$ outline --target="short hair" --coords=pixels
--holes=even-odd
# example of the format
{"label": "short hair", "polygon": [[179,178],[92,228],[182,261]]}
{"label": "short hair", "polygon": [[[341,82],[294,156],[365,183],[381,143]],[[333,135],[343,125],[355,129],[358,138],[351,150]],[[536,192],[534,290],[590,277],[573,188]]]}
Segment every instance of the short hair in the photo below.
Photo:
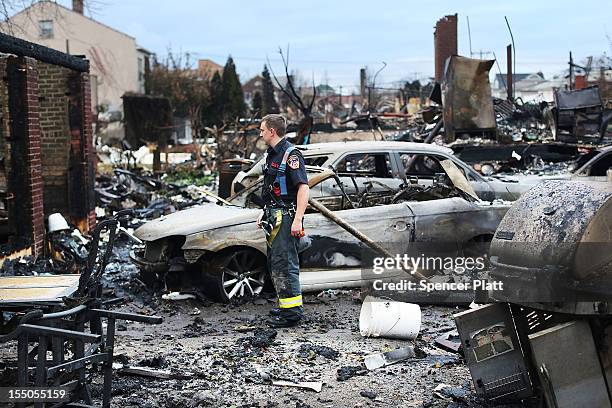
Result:
{"label": "short hair", "polygon": [[286,120],[282,115],[278,114],[268,114],[262,118],[262,123],[265,123],[266,127],[270,129],[274,129],[279,137],[283,137],[286,132]]}

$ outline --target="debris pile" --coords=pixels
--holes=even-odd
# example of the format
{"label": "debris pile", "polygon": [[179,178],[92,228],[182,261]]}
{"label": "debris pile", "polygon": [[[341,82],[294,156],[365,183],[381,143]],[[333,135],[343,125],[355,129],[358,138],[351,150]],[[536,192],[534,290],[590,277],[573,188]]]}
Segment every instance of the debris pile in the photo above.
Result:
{"label": "debris pile", "polygon": [[156,176],[152,173],[141,170],[132,171],[120,169],[114,169],[111,175],[98,175],[96,191],[98,204],[101,214],[128,209],[136,209],[138,217],[144,219],[151,219],[202,203],[213,203],[221,201],[213,192],[216,181],[214,174],[205,174],[200,170],[178,166],[162,176]]}

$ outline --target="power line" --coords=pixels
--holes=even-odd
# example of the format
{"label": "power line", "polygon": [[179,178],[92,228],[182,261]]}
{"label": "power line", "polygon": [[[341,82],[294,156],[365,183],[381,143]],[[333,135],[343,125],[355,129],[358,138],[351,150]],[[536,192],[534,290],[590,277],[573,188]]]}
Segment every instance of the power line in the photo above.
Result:
{"label": "power line", "polygon": [[[368,65],[379,64],[381,61],[368,61],[324,60],[315,60],[293,59],[292,58],[291,63],[305,63],[328,64],[360,65]],[[269,59],[263,57],[239,56],[229,53],[225,55],[193,52],[189,53],[192,55],[203,57],[226,58],[231,55],[234,60],[240,59],[245,60],[260,61],[265,62]],[[423,59],[421,60],[408,61],[400,60],[391,61],[392,64],[405,64],[428,63],[433,62],[433,59]],[[278,58],[270,58],[269,61],[282,63],[282,59]]]}

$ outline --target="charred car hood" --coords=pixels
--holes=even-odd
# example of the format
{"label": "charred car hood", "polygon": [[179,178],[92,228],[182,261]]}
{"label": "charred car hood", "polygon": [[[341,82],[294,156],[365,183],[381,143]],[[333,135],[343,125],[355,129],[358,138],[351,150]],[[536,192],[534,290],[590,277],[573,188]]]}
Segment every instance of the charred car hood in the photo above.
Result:
{"label": "charred car hood", "polygon": [[151,241],[170,236],[184,236],[208,230],[251,222],[255,221],[261,210],[227,206],[221,206],[214,204],[205,204],[173,213],[148,222],[137,229],[133,235],[144,241]]}

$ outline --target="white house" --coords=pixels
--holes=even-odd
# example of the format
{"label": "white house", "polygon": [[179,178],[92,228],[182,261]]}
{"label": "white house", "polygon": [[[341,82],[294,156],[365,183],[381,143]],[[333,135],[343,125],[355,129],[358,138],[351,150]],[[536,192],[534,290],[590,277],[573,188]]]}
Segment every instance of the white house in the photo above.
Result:
{"label": "white house", "polygon": [[126,92],[144,92],[144,76],[146,60],[151,53],[137,45],[135,38],[88,17],[83,14],[83,0],[73,0],[72,10],[51,1],[40,1],[35,3],[13,16],[6,22],[0,23],[0,30],[16,37],[74,55],[84,55],[90,62],[90,68],[92,91],[92,109],[99,108],[110,111],[121,110],[122,103],[121,96]]}

